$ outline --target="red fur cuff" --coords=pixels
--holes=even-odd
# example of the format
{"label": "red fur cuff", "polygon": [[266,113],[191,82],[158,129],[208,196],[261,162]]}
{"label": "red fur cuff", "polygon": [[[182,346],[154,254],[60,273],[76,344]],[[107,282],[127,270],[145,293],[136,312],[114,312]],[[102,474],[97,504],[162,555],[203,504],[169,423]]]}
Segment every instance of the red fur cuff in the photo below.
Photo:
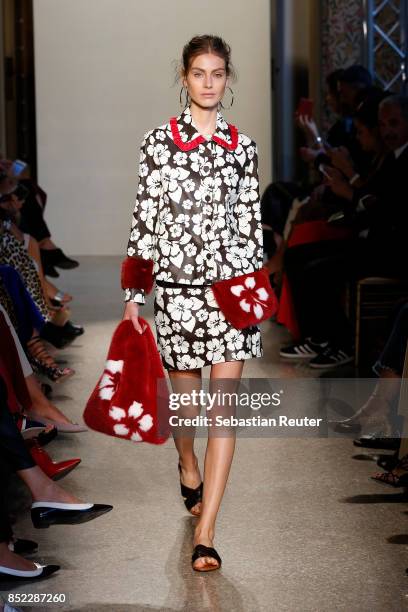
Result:
{"label": "red fur cuff", "polygon": [[122,262],[121,277],[121,281],[122,289],[143,289],[148,295],[153,287],[153,276],[152,272],[153,268],[153,260],[149,259],[144,259],[140,257],[128,257]]}

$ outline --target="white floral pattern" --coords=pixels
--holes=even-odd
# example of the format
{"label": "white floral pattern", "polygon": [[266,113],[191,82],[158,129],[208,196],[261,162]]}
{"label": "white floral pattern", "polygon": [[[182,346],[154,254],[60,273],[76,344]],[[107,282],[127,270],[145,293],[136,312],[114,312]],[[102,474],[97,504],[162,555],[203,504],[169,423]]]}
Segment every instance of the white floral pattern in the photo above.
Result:
{"label": "white floral pattern", "polygon": [[107,360],[104,371],[100,380],[99,385],[99,397],[104,400],[111,400],[117,389],[119,382],[120,376],[122,372],[124,363],[123,360]]}
{"label": "white floral pattern", "polygon": [[263,352],[259,326],[254,326],[243,329],[236,329],[227,321],[216,303],[211,287],[199,287],[173,288],[156,286],[154,307],[158,346],[165,368],[178,370],[200,368],[213,363],[261,357]]}
{"label": "white floral pattern", "polygon": [[241,298],[238,303],[240,308],[246,313],[252,312],[258,320],[261,320],[264,312],[267,308],[268,293],[264,287],[260,287],[256,288],[256,281],[254,275],[246,278],[243,285],[241,284],[233,285],[229,288],[232,294]]}
{"label": "white floral pattern", "polygon": [[139,402],[135,401],[126,410],[120,407],[112,406],[109,411],[109,415],[114,422],[113,431],[116,435],[125,437],[135,442],[138,442],[143,440],[142,436],[140,432],[147,432],[153,427],[153,417],[149,414],[144,413],[143,405]]}

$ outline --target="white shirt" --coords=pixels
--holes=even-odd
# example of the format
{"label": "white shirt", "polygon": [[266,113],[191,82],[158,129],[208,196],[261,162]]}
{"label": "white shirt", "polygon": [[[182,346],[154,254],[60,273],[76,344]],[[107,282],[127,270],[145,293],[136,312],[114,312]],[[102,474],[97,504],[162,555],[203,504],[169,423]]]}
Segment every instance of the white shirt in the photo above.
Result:
{"label": "white shirt", "polygon": [[394,150],[394,154],[396,159],[398,159],[403,152],[408,146],[408,142],[406,142],[406,143],[396,150]]}

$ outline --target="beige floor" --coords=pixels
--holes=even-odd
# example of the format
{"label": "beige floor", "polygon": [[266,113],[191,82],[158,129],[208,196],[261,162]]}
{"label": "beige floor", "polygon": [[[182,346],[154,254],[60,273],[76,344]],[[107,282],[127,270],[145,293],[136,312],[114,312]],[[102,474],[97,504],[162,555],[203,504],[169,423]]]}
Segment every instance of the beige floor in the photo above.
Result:
{"label": "beige floor", "polygon": [[[94,612],[159,610],[163,611],[294,612],[349,612],[398,611],[406,609],[408,594],[405,569],[408,564],[407,504],[400,503],[400,493],[369,480],[376,467],[372,460],[358,461],[350,439],[239,438],[217,526],[215,545],[223,560],[222,570],[208,574],[195,574],[190,565],[192,533],[195,519],[187,514],[178,493],[177,456],[172,439],[162,446],[136,445],[91,432],[75,436],[61,436],[47,448],[56,459],[81,456],[83,463],[61,483],[86,500],[113,503],[113,512],[89,524],[35,531],[25,513],[16,528],[19,535],[39,540],[41,561],[60,563],[62,571],[47,581],[13,589],[14,593],[66,593],[68,604],[50,609]],[[75,378],[55,390],[55,402],[73,417],[80,417],[86,401],[101,372],[112,332],[122,314],[122,298],[119,282],[120,258],[81,258],[80,269],[63,273],[57,284],[75,294],[73,319],[85,325],[86,334],[58,355],[78,370]],[[262,377],[309,378],[312,374],[310,368],[279,363],[278,347],[289,336],[281,329],[269,322],[263,326],[265,358],[246,363],[245,376]],[[205,450],[205,438],[197,439],[197,453],[202,460]],[[152,322],[152,308],[149,304],[142,313]]]}

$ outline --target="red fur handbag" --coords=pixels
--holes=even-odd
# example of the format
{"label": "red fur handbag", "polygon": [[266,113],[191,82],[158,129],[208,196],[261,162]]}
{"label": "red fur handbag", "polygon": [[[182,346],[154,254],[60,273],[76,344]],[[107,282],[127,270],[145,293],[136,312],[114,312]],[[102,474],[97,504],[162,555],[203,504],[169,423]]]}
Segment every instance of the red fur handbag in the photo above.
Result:
{"label": "red fur handbag", "polygon": [[113,334],[104,370],[87,403],[83,416],[85,423],[92,429],[105,434],[137,442],[146,442],[154,444],[163,444],[169,436],[169,395],[163,367],[153,334],[146,320],[139,316],[141,326],[146,328],[142,335],[138,333],[130,320],[125,320],[120,323]]}
{"label": "red fur handbag", "polygon": [[270,283],[269,274],[268,270],[264,267],[254,272],[245,274],[237,277],[216,282],[211,286],[217,303],[227,320],[236,328],[241,329],[255,325],[271,317],[277,311],[278,303],[275,293]]}

